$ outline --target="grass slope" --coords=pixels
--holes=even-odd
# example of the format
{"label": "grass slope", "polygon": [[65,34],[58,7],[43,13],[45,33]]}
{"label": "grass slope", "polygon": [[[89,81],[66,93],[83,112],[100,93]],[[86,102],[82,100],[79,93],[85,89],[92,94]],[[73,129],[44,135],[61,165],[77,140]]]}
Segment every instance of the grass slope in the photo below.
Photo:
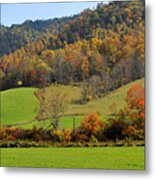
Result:
{"label": "grass slope", "polygon": [[[46,88],[46,93],[47,99],[50,99],[50,89],[54,89],[56,91],[61,88],[63,93],[66,94],[67,94],[67,100],[66,105],[67,103],[67,109],[65,113],[65,115],[75,115],[73,114],[81,115],[85,115],[91,112],[96,112],[100,114],[101,115],[108,115],[114,112],[115,109],[116,111],[122,108],[126,105],[125,99],[128,89],[133,85],[138,83],[143,85],[144,83],[144,79],[140,79],[126,85],[115,90],[104,97],[93,100],[88,103],[83,105],[79,103],[79,101],[81,97],[81,89],[78,87],[69,86],[55,85],[51,85],[50,87]],[[112,108],[109,107],[112,106]]]}
{"label": "grass slope", "polygon": [[38,89],[35,88],[17,88],[13,89],[4,91],[1,92],[1,118],[2,124],[12,124],[27,121],[33,120],[33,119],[37,114],[39,106],[39,103],[37,99],[34,94],[34,91]]}
{"label": "grass slope", "polygon": [[98,147],[96,148],[30,148],[26,149],[22,148],[23,149],[11,148],[1,149],[1,166],[14,167],[31,167],[64,168],[88,168],[111,169],[115,169],[138,170],[144,170],[144,147]]}

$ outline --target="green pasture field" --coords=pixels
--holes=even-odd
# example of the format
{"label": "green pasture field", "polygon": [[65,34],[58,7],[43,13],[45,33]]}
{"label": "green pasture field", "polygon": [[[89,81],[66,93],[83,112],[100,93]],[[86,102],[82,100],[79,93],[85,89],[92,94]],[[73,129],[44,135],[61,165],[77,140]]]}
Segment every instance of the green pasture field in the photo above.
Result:
{"label": "green pasture field", "polygon": [[[70,128],[68,129],[73,129],[74,127],[78,127],[83,119],[84,119],[85,116],[68,116],[66,117],[61,117],[60,120],[60,128],[65,129]],[[47,128],[47,130],[50,126],[51,122],[50,120],[45,120],[41,121],[35,121],[31,123],[20,125],[21,128],[28,129],[32,129],[34,127],[43,128]],[[105,119],[105,117],[104,116],[100,116],[101,120],[104,121]],[[18,126],[13,126],[16,127],[20,127]]]}
{"label": "green pasture field", "polygon": [[1,110],[0,114],[1,120],[1,124],[13,124],[28,121],[33,120],[37,114],[39,109],[39,102],[34,93],[37,89],[35,88],[14,88],[16,89],[12,89],[4,91],[1,92]]}
{"label": "green pasture field", "polygon": [[144,170],[144,147],[96,147],[90,148],[92,147],[86,148],[63,148],[56,147],[52,148],[1,148],[1,166],[14,167],[31,167],[64,168],[91,168],[100,169],[129,170]]}
{"label": "green pasture field", "polygon": [[[61,117],[60,120],[60,128],[68,128],[72,129],[74,125],[72,124],[74,123],[76,128],[77,127],[81,124],[80,123],[82,118],[81,116],[68,116],[66,117]],[[26,129],[30,129],[34,127],[39,127],[37,128],[43,127],[41,128],[46,128],[50,127],[51,120],[50,122],[49,118],[48,120],[38,121],[34,121],[34,122],[22,125],[19,127]]]}

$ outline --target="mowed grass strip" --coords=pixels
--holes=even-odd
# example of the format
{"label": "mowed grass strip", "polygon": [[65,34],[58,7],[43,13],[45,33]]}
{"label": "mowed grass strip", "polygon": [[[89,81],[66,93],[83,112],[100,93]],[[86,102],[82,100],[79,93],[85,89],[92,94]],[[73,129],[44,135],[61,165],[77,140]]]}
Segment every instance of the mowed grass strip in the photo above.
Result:
{"label": "mowed grass strip", "polygon": [[1,148],[1,165],[7,167],[31,167],[64,168],[86,168],[109,169],[113,169],[118,170],[122,169],[127,170],[144,170],[144,147],[98,147],[94,148],[29,148],[27,149],[23,148],[19,149],[15,148]]}
{"label": "mowed grass strip", "polygon": [[[61,117],[60,120],[60,128],[64,129],[69,128],[69,129],[73,129],[74,126],[77,127],[80,125],[81,121],[84,118],[80,116],[68,116],[66,117]],[[19,127],[26,129],[32,129],[34,126],[39,128],[43,127],[41,128],[49,128],[51,124],[51,120],[49,118],[48,120],[36,121],[34,121],[34,122],[22,125]]]}
{"label": "mowed grass strip", "polygon": [[[84,116],[69,116],[65,117],[61,117],[60,120],[60,128],[65,129],[70,128],[68,129],[73,129],[75,127],[79,127],[81,123],[81,121],[86,117]],[[39,128],[43,127],[41,128],[49,128],[51,124],[51,120],[49,118],[48,120],[38,121],[34,121],[34,122],[22,125],[19,127],[26,129],[32,129],[34,126]],[[103,116],[101,116],[101,120],[104,121],[105,119],[105,117]]]}
{"label": "mowed grass strip", "polygon": [[4,91],[1,92],[1,110],[0,114],[1,118],[1,123],[5,125],[10,124],[21,123],[21,122],[33,120],[36,115],[37,115],[39,108],[39,102],[34,93],[37,89],[35,88],[14,88],[16,89],[12,89]]}

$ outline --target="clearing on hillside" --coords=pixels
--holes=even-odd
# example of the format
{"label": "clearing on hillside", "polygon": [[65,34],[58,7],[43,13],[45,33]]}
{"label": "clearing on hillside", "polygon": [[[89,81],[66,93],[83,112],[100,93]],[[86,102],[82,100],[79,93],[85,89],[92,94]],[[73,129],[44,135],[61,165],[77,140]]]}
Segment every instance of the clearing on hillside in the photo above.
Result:
{"label": "clearing on hillside", "polygon": [[62,93],[67,94],[66,101],[67,108],[64,114],[65,116],[76,115],[81,116],[86,115],[91,112],[96,112],[99,114],[104,116],[109,114],[114,113],[114,109],[116,111],[121,109],[122,108],[126,105],[125,98],[127,94],[128,89],[133,85],[138,83],[144,85],[144,79],[140,79],[123,86],[111,92],[105,96],[100,98],[91,100],[91,101],[86,104],[82,104],[80,103],[81,95],[81,89],[80,87],[70,86],[56,85],[52,85],[49,87],[45,88],[45,95],[46,99],[50,100],[51,96],[51,91],[49,90],[53,89],[56,91],[60,89],[62,90]]}

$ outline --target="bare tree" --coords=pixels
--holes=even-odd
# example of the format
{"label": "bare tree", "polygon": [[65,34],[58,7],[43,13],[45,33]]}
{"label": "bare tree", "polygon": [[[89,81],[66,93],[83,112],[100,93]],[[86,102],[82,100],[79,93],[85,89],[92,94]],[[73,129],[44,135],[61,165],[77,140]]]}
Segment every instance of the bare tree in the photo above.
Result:
{"label": "bare tree", "polygon": [[60,91],[62,90],[57,90],[59,91],[53,91],[51,99],[49,105],[50,114],[51,118],[51,125],[52,125],[54,129],[58,129],[60,126],[60,119],[63,114],[64,113],[66,108],[65,103],[66,94],[64,94]]}
{"label": "bare tree", "polygon": [[81,94],[82,96],[82,103],[86,103],[87,102],[92,98],[96,98],[100,95],[101,87],[101,80],[99,76],[93,75],[90,79],[86,79],[83,83]]}
{"label": "bare tree", "polygon": [[66,98],[66,94],[63,93],[61,89],[54,89],[50,88],[50,90],[44,90],[46,89],[40,90],[40,91],[36,93],[36,95],[38,98],[40,102],[40,109],[37,118],[39,120],[45,120],[50,119],[51,121],[51,125],[54,129],[58,129],[60,126],[60,119],[64,112],[65,112],[66,108],[65,100]]}

